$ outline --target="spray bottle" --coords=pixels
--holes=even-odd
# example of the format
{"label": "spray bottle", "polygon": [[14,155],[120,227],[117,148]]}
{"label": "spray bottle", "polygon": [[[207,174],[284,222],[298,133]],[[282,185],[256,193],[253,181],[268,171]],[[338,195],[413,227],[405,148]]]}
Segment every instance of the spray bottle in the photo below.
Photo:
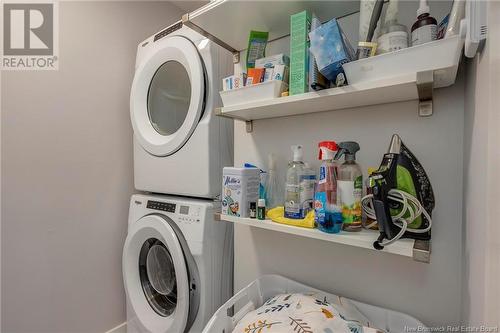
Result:
{"label": "spray bottle", "polygon": [[286,177],[285,193],[284,214],[285,217],[295,219],[301,219],[305,216],[301,204],[300,186],[301,178],[303,174],[305,166],[302,160],[303,156],[301,145],[295,145],[291,147],[293,154],[293,160],[289,162]]}
{"label": "spray bottle", "polygon": [[315,206],[315,221],[319,230],[329,233],[337,233],[341,231],[342,227],[342,216],[340,208],[337,204],[337,178],[338,166],[334,159],[335,152],[338,150],[337,144],[333,141],[323,141],[318,144],[319,150],[319,158],[322,162],[319,171],[319,179],[316,190],[314,208]]}
{"label": "spray bottle", "polygon": [[360,150],[359,144],[355,142],[349,141],[338,144],[339,149],[335,156],[335,160],[338,160],[343,154],[345,158],[344,163],[338,167],[337,194],[337,202],[340,206],[342,211],[343,229],[347,231],[361,231],[362,225],[362,213],[361,202],[363,187],[362,172],[360,167],[356,162],[356,152]]}

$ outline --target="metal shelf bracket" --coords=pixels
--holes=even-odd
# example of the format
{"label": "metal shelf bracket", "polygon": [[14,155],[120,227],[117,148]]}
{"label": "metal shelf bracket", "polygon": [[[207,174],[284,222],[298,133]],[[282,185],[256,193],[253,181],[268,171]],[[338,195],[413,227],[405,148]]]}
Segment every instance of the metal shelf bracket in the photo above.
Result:
{"label": "metal shelf bracket", "polygon": [[246,132],[248,133],[252,133],[253,131],[253,120],[247,120],[231,116],[231,117],[228,116],[223,114],[222,110],[223,109],[219,107],[214,109],[214,113],[216,116],[229,118],[234,120],[238,120],[245,121],[246,127]]}
{"label": "metal shelf bracket", "polygon": [[251,120],[249,121],[245,121],[246,125],[246,132],[249,133],[253,132],[253,121]]}
{"label": "metal shelf bracket", "polygon": [[431,246],[431,241],[427,240],[415,240],[414,246],[413,249],[413,259],[418,262],[428,263],[430,262]]}
{"label": "metal shelf bracket", "polygon": [[434,75],[433,71],[425,71],[423,72],[417,72],[416,82],[419,99],[418,112],[419,116],[424,117],[431,116],[433,113],[433,97],[434,79]]}

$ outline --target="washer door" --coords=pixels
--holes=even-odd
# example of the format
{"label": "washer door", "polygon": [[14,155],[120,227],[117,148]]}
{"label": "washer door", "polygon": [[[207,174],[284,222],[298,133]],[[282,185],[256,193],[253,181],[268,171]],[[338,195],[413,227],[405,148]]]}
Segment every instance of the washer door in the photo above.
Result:
{"label": "washer door", "polygon": [[164,38],[154,42],[153,49],[148,58],[137,68],[132,86],[130,103],[132,124],[136,137],[143,148],[150,153],[157,156],[167,156],[173,154],[182,147],[193,133],[203,113],[205,98],[205,79],[203,63],[196,47],[189,39],[179,36],[173,36]]}
{"label": "washer door", "polygon": [[183,333],[188,325],[188,319],[190,312],[190,299],[189,276],[183,249],[175,231],[168,222],[168,217],[156,215],[149,215],[142,218],[131,226],[124,246],[123,257],[123,270],[125,289],[137,318],[148,331],[155,332]]}

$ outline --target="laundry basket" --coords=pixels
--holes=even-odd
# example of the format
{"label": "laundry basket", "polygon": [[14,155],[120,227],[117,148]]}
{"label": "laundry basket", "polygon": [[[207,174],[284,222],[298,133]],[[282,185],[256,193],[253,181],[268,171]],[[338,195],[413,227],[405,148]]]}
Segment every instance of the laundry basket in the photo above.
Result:
{"label": "laundry basket", "polygon": [[[295,293],[315,291],[320,291],[289,279],[278,275],[264,275],[251,283],[246,287],[240,291],[217,310],[208,323],[202,333],[231,333],[238,322],[249,312],[263,305],[264,302],[275,295],[287,293]],[[410,328],[416,328],[421,330],[426,328],[423,324],[416,319],[408,315],[394,311],[356,301],[350,300],[357,308],[360,312],[368,318],[374,327],[393,333],[399,333],[412,330]],[[231,315],[235,305],[242,307],[233,315]]]}

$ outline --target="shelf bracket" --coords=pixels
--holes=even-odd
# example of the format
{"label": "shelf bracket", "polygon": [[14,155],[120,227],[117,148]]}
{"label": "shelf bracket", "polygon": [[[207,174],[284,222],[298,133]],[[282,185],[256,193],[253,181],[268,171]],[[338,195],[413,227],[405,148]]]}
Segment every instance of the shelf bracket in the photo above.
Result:
{"label": "shelf bracket", "polygon": [[428,240],[415,240],[413,250],[413,259],[418,262],[429,263],[430,261],[431,246],[431,242]]}
{"label": "shelf bracket", "polygon": [[249,133],[253,132],[253,121],[251,120],[247,121],[245,121],[246,125],[246,132]]}
{"label": "shelf bracket", "polygon": [[[215,43],[233,53],[233,62],[234,60],[234,54],[240,52],[218,38],[214,36],[202,28],[192,22],[189,13],[182,15],[181,21],[182,19],[182,24],[185,25],[193,30],[194,30]],[[238,61],[239,63],[239,58]]]}
{"label": "shelf bracket", "polygon": [[434,79],[434,75],[433,71],[426,71],[417,73],[416,82],[419,99],[418,112],[420,117],[425,117],[433,115],[433,95]]}
{"label": "shelf bracket", "polygon": [[252,133],[253,131],[253,120],[246,120],[241,118],[233,117],[229,117],[222,112],[222,108],[218,107],[219,108],[214,108],[214,113],[216,116],[229,118],[229,119],[245,121],[246,128],[246,132],[248,133]]}
{"label": "shelf bracket", "polygon": [[238,51],[232,53],[233,57],[233,64],[238,64],[240,61],[240,52],[236,52]]}

